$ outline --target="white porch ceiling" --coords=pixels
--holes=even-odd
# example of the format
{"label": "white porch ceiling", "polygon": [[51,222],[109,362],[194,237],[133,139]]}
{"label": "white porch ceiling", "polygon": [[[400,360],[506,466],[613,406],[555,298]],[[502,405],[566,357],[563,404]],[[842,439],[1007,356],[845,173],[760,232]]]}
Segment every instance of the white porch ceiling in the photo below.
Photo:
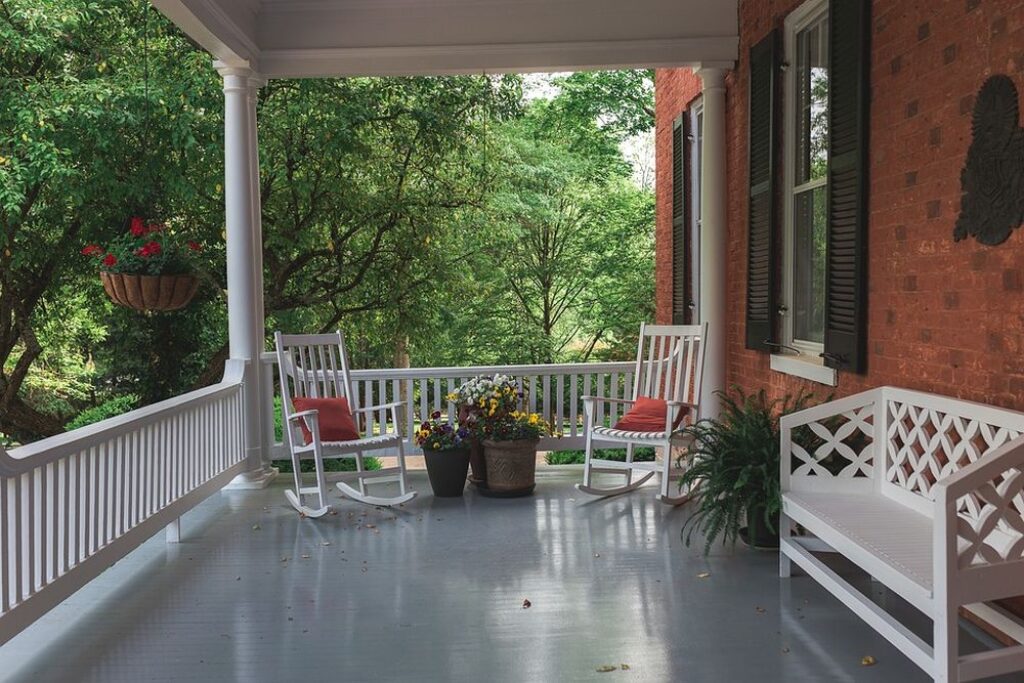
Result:
{"label": "white porch ceiling", "polygon": [[697,65],[731,66],[737,55],[737,0],[152,0],[154,5],[220,61],[250,66],[269,78],[362,75],[420,75],[573,70]]}

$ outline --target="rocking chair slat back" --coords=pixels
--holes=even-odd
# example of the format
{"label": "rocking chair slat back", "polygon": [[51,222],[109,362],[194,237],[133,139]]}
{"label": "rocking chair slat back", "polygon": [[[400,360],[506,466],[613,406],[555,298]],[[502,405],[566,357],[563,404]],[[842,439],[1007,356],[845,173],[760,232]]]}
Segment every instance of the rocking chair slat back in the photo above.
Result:
{"label": "rocking chair slat back", "polygon": [[353,411],[358,408],[358,397],[353,394],[347,356],[345,352],[343,333],[339,331],[331,334],[303,335],[284,335],[278,332],[275,336],[283,401],[282,409],[286,418],[293,413],[291,399],[298,397],[321,398],[347,398]]}
{"label": "rocking chair slat back", "polygon": [[641,326],[632,397],[644,396],[671,401],[681,401],[696,404],[699,398],[704,356],[704,340],[706,336],[707,325],[686,325],[674,326],[645,324]]}

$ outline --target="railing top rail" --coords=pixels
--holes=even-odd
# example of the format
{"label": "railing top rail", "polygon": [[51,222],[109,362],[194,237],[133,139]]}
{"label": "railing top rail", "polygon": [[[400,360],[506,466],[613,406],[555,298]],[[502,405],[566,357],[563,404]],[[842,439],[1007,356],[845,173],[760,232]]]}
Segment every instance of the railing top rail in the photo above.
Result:
{"label": "railing top rail", "polygon": [[[500,373],[516,376],[525,375],[564,374],[595,372],[631,372],[635,365],[634,361],[622,361],[620,362],[599,362],[552,364],[494,365],[435,367],[360,369],[351,371],[352,379],[401,379],[431,377],[462,377]],[[276,364],[276,356],[272,353],[264,353],[261,358],[265,364]]]}
{"label": "railing top rail", "polygon": [[135,429],[158,420],[169,412],[199,403],[214,400],[241,386],[245,362],[238,360],[228,360],[223,379],[217,384],[178,396],[65,433],[59,434],[9,450],[0,449],[0,476],[13,477],[108,440],[111,436]]}

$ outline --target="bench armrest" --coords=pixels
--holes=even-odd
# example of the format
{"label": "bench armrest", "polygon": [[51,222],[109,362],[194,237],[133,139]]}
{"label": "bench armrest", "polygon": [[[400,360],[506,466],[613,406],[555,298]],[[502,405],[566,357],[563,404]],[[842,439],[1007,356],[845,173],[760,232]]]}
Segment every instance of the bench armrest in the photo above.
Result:
{"label": "bench armrest", "polygon": [[[812,476],[832,479],[851,478],[859,472],[870,475],[876,454],[875,425],[867,423],[865,409],[874,417],[883,398],[882,388],[877,388],[784,415],[780,419],[780,478],[782,491],[790,490],[791,478]],[[811,452],[799,443],[793,442],[793,432],[798,429],[806,429],[822,443]],[[837,474],[831,472],[819,463],[824,459],[836,452],[850,464]],[[861,453],[855,452],[845,441],[859,432],[872,441]],[[825,423],[834,418],[845,418],[844,422],[832,431]],[[794,469],[794,458],[799,461]]]}
{"label": "bench armrest", "polygon": [[1024,436],[1020,436],[991,451],[980,459],[937,481],[932,490],[935,505],[934,556],[936,577],[941,570],[952,573],[961,584],[959,590],[967,601],[983,601],[1019,595],[1024,587],[1020,577],[1024,576],[1024,511],[1018,507],[1024,475]]}

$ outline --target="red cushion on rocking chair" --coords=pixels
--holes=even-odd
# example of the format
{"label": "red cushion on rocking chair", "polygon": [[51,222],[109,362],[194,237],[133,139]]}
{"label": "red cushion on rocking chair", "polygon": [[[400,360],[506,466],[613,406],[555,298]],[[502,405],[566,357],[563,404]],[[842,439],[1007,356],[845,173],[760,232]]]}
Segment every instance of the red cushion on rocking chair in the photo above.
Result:
{"label": "red cushion on rocking chair", "polygon": [[[321,442],[329,442],[352,441],[360,438],[347,398],[319,398],[297,397],[292,400],[295,411],[317,410]],[[312,435],[304,419],[299,421],[306,445],[312,442]]]}
{"label": "red cushion on rocking chair", "polygon": [[[669,407],[665,400],[638,396],[632,408],[618,421],[614,424],[613,429],[625,431],[648,432],[663,432],[665,428],[666,417]],[[672,425],[673,430],[677,428],[690,409],[682,407]]]}

